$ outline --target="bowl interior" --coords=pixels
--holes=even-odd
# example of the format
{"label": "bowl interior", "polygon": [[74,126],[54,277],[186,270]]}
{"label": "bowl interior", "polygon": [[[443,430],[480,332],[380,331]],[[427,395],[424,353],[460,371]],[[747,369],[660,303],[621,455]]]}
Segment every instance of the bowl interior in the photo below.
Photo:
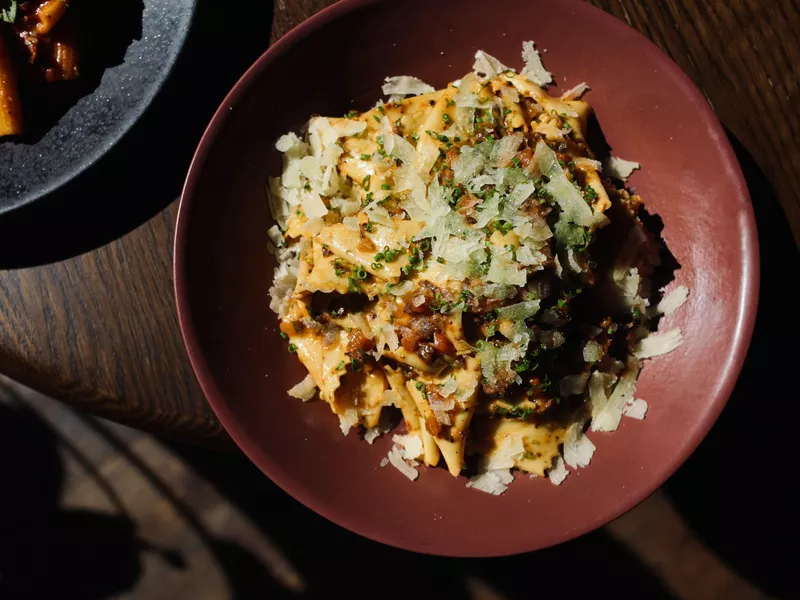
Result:
{"label": "bowl interior", "polygon": [[[438,9],[429,1],[385,2],[341,1],[281,39],[245,76],[220,108],[203,141],[191,169],[182,201],[176,241],[176,287],[182,328],[196,373],[213,408],[238,444],[269,477],[306,505],[338,523],[373,539],[413,550],[452,555],[499,555],[531,550],[563,541],[608,522],[656,489],[694,449],[718,415],[731,390],[746,350],[755,313],[757,252],[752,212],[743,179],[718,121],[687,77],[649,41],[617,20],[581,2],[570,0],[496,0],[490,12],[481,1],[461,1],[458,11]],[[277,333],[277,317],[268,309],[268,293],[274,261],[267,251],[266,229],[271,225],[265,192],[268,176],[280,173],[280,159],[273,146],[278,135],[299,128],[311,114],[338,115],[375,104],[384,76],[410,73],[438,87],[469,72],[478,47],[519,69],[521,41],[534,39],[562,90],[586,80],[593,88],[585,98],[594,105],[601,128],[616,155],[639,161],[644,168],[630,180],[651,211],[664,219],[663,237],[680,264],[675,282],[691,289],[690,301],[660,326],[683,328],[686,345],[646,365],[636,394],[651,404],[646,421],[624,420],[618,433],[589,435],[598,448],[590,467],[573,474],[559,487],[521,475],[500,498],[470,490],[443,469],[424,469],[414,484],[395,470],[378,466],[391,444],[387,438],[368,446],[353,433],[343,438],[336,419],[322,402],[304,404],[285,395],[306,373]]]}

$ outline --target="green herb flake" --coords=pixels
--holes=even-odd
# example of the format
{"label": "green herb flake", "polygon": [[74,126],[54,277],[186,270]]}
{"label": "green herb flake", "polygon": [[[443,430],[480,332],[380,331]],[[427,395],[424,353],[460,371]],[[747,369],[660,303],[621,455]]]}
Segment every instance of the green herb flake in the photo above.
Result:
{"label": "green herb flake", "polygon": [[418,132],[414,132],[411,137],[416,141],[418,141],[420,136]]}
{"label": "green herb flake", "polygon": [[381,119],[378,115],[374,114],[372,115],[373,119],[379,123],[381,123]]}
{"label": "green herb flake", "polygon": [[422,381],[417,381],[415,385],[415,388],[420,391],[421,391],[424,389],[425,385]]}
{"label": "green herb flake", "polygon": [[280,336],[284,339],[288,339],[288,335],[285,332],[281,331],[280,334]]}
{"label": "green herb flake", "polygon": [[371,159],[372,157],[372,155],[371,154],[363,153],[360,155],[360,159],[366,161]]}
{"label": "green herb flake", "polygon": [[297,352],[297,348],[295,344],[291,343],[288,346],[288,351],[291,353],[295,353]]}
{"label": "green herb flake", "polygon": [[390,190],[392,189],[390,184],[384,183],[382,184],[381,185],[381,189],[384,190]]}
{"label": "green herb flake", "polygon": [[453,122],[452,121],[451,117],[446,113],[444,113],[442,117],[443,122],[444,124],[448,125]]}
{"label": "green herb flake", "polygon": [[363,178],[363,179],[361,184],[363,189],[368,189],[370,184],[371,177],[370,173]]}
{"label": "green herb flake", "polygon": [[335,368],[335,370],[342,370],[345,366],[345,360],[344,362],[343,360],[339,362]]}

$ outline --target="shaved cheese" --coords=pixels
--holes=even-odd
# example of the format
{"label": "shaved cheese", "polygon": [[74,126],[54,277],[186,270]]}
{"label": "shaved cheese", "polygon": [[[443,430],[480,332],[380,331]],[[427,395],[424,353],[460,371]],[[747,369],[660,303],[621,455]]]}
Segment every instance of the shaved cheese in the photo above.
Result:
{"label": "shaved cheese", "polygon": [[523,139],[522,134],[513,134],[501,138],[492,148],[488,162],[495,167],[506,167],[515,155]]}
{"label": "shaved cheese", "polygon": [[412,76],[403,75],[401,76],[394,76],[385,78],[385,82],[382,87],[382,91],[384,95],[388,95],[413,96],[430,93],[437,91],[433,87],[421,80]]}
{"label": "shaved cheese", "polygon": [[617,383],[611,395],[595,416],[595,406],[592,407],[592,415],[593,415],[591,427],[592,431],[602,432],[607,431],[616,431],[621,420],[623,409],[633,396],[635,389],[638,372],[638,367],[630,367],[622,376]]}
{"label": "shaved cheese", "polygon": [[582,267],[577,262],[575,258],[573,246],[572,248],[571,246],[567,248],[567,263],[570,269],[575,272],[578,273],[582,272]]}
{"label": "shaved cheese", "polygon": [[419,474],[415,466],[419,463],[413,462],[413,466],[407,463],[402,456],[402,450],[397,447],[393,447],[387,455],[388,463],[381,461],[381,466],[391,463],[393,466],[405,476],[412,481],[416,480],[418,478]]}
{"label": "shaved cheese", "polygon": [[277,225],[273,225],[268,229],[267,234],[271,244],[275,247],[270,249],[274,255],[277,251],[277,249],[284,245],[284,240],[283,235],[280,229]]}
{"label": "shaved cheese", "polygon": [[340,426],[343,435],[347,436],[351,428],[357,425],[359,421],[358,413],[355,408],[349,408],[344,411],[344,414],[340,415],[339,414]]}
{"label": "shaved cheese", "polygon": [[489,472],[499,470],[514,468],[516,459],[520,458],[525,452],[522,435],[506,435],[485,458],[482,464],[482,471]]}
{"label": "shaved cheese", "polygon": [[623,415],[635,419],[642,420],[645,418],[648,408],[648,404],[645,400],[637,399],[632,399],[625,407],[623,410]]}
{"label": "shaved cheese", "polygon": [[394,435],[392,440],[402,453],[402,459],[411,460],[421,457],[423,453],[423,444],[421,438],[415,434],[409,434],[405,435]]}
{"label": "shaved cheese", "polygon": [[391,154],[394,148],[394,143],[395,135],[387,116],[384,115],[380,120],[379,137],[383,143],[384,149],[387,153]]}
{"label": "shaved cheese", "polygon": [[473,71],[479,80],[491,79],[506,71],[512,70],[497,59],[479,49],[475,55],[475,62],[473,66]]}
{"label": "shaved cheese", "polygon": [[527,273],[524,269],[520,269],[519,265],[514,262],[511,251],[502,252],[495,250],[492,254],[489,270],[487,274],[487,280],[493,283],[506,284],[518,286],[524,286],[527,280]]}
{"label": "shaved cheese", "polygon": [[414,289],[414,284],[410,281],[407,280],[393,286],[389,289],[389,293],[395,296],[402,296]]}
{"label": "shaved cheese", "polygon": [[330,204],[332,209],[337,209],[342,216],[352,216],[359,212],[361,208],[361,202],[357,200],[353,200],[344,198],[332,198]]}
{"label": "shaved cheese", "polygon": [[573,423],[567,430],[564,441],[563,455],[565,463],[573,468],[582,468],[588,466],[596,449],[595,445],[589,439],[585,434],[581,423]]}
{"label": "shaved cheese", "polygon": [[288,390],[288,394],[293,397],[304,401],[308,401],[312,399],[316,393],[317,387],[311,375],[309,373],[302,381]]}
{"label": "shaved cheese", "polygon": [[364,207],[363,212],[368,216],[369,220],[387,227],[394,227],[394,222],[387,209],[375,202],[374,202]]}
{"label": "shaved cheese", "polygon": [[547,474],[547,476],[554,485],[560,485],[567,477],[569,473],[565,466],[564,461],[561,456],[557,456],[553,461],[553,463]]}
{"label": "shaved cheese", "polygon": [[666,315],[670,314],[682,306],[687,301],[689,294],[689,289],[683,286],[678,286],[662,299],[655,308],[655,313]]}
{"label": "shaved cheese", "polygon": [[533,41],[525,41],[522,45],[522,57],[525,64],[521,74],[541,87],[544,87],[553,82],[553,77],[543,66],[540,54],[536,49]]}
{"label": "shaved cheese", "polygon": [[537,144],[534,156],[534,160],[538,166],[542,174],[549,178],[549,182],[544,186],[546,191],[552,196],[562,209],[562,217],[568,221],[583,226],[588,226],[592,224],[592,210],[585,201],[579,191],[567,178],[559,163],[555,152],[540,140]]}
{"label": "shaved cheese", "polygon": [[639,341],[634,350],[634,354],[637,358],[642,359],[650,358],[666,354],[674,350],[683,344],[683,340],[682,333],[680,328],[676,328],[662,333],[657,333],[651,334]]}
{"label": "shaved cheese", "polygon": [[513,321],[523,321],[525,319],[535,315],[539,311],[540,305],[540,300],[531,300],[499,308],[498,311],[498,318]]}
{"label": "shaved cheese", "polygon": [[536,250],[525,244],[524,244],[517,250],[516,254],[517,262],[524,266],[534,266],[540,269],[542,268],[547,259],[546,255]]}
{"label": "shaved cheese", "polygon": [[475,227],[480,230],[500,215],[500,207],[501,195],[494,193],[489,196],[478,208],[478,218]]}
{"label": "shaved cheese", "polygon": [[474,73],[469,73],[461,81],[454,99],[457,108],[468,109],[482,108],[486,105],[478,99],[477,91],[481,88]]}
{"label": "shaved cheese", "polygon": [[390,421],[383,418],[386,413],[385,412],[381,414],[381,419],[378,425],[365,430],[364,435],[364,439],[367,443],[372,444],[377,439],[392,430],[392,425]]}
{"label": "shaved cheese", "polygon": [[502,469],[479,474],[470,478],[465,487],[471,488],[494,495],[499,495],[505,492],[508,486],[514,479],[513,475],[509,469]]}
{"label": "shaved cheese", "polygon": [[602,348],[597,342],[590,340],[584,346],[582,354],[585,362],[590,363],[596,362],[600,360],[602,356]]}
{"label": "shaved cheese", "polygon": [[448,396],[454,394],[456,391],[458,386],[454,376],[449,376],[440,386],[440,394],[444,396]]}
{"label": "shaved cheese", "polygon": [[406,140],[403,137],[393,134],[393,141],[391,153],[392,156],[401,160],[405,164],[413,166],[418,164],[418,160],[417,153],[413,146]]}
{"label": "shaved cheese", "polygon": [[580,98],[586,91],[590,90],[590,86],[584,82],[582,82],[570,89],[564,92],[560,97],[561,100],[572,100]]}
{"label": "shaved cheese", "polygon": [[353,231],[359,231],[360,222],[358,218],[350,216],[351,217],[346,217],[342,220],[342,224],[349,229]]}
{"label": "shaved cheese", "polygon": [[484,156],[477,149],[467,146],[463,146],[460,153],[452,162],[452,167],[454,175],[454,183],[463,183],[477,175],[482,170],[485,160]]}
{"label": "shaved cheese", "polygon": [[604,172],[608,175],[624,182],[629,178],[633,171],[640,168],[640,164],[637,162],[630,161],[609,155],[604,164]]}
{"label": "shaved cheese", "polygon": [[308,218],[321,217],[326,215],[328,211],[326,206],[319,195],[309,193],[304,196],[301,201],[301,205],[304,213]]}

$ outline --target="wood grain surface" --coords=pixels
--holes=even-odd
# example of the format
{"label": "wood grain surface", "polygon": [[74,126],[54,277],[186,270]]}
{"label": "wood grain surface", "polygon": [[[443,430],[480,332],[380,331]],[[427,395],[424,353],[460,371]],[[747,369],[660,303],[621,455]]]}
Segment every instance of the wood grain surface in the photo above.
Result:
{"label": "wood grain surface", "polygon": [[[174,202],[123,236],[92,251],[42,266],[0,271],[0,372],[87,411],[154,432],[203,443],[229,445],[230,443],[206,403],[193,376],[178,329],[171,277],[172,237],[177,207]],[[796,242],[800,239],[800,113],[797,109],[800,73],[800,8],[794,0],[591,0],[595,4],[644,33],[673,58],[701,88],[741,152],[751,155],[780,201]],[[276,0],[272,8],[271,42],[331,2],[326,0]],[[253,50],[267,48],[266,34],[262,42],[252,42]]]}

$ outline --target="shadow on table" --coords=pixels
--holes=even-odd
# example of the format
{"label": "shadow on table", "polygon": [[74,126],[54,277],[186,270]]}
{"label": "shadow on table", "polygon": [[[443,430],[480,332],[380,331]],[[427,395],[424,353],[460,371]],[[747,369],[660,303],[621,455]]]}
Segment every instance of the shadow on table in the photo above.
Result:
{"label": "shadow on table", "polygon": [[[329,522],[298,503],[273,484],[243,456],[225,454],[174,442],[169,447],[219,489],[227,498],[250,516],[267,536],[278,545],[307,582],[307,598],[330,598],[342,595],[353,598],[379,597],[386,600],[406,599],[411,595],[422,598],[498,600],[547,595],[578,597],[612,589],[624,590],[626,596],[653,599],[671,597],[661,583],[627,549],[601,530],[553,548],[519,556],[489,559],[455,559],[417,554],[389,547],[363,538]],[[248,587],[243,580],[238,585]]]}
{"label": "shadow on table", "polygon": [[796,593],[792,525],[797,522],[796,494],[792,490],[795,452],[797,447],[795,428],[800,418],[800,407],[794,375],[798,372],[795,343],[800,337],[800,322],[792,312],[796,300],[786,293],[794,287],[790,282],[800,273],[800,255],[781,207],[768,181],[745,148],[729,133],[730,139],[745,174],[755,210],[761,253],[761,276],[759,309],[752,343],[741,374],[728,405],[707,438],[664,488],[684,517],[708,546],[735,569],[770,594],[786,598]]}
{"label": "shadow on table", "polygon": [[169,79],[141,119],[119,144],[89,169],[67,185],[40,201],[0,217],[0,268],[19,268],[53,262],[81,254],[112,241],[140,225],[166,207],[178,197],[194,151],[206,126],[226,94],[242,74],[269,45],[273,10],[273,2],[257,2],[247,8],[245,18],[239,10],[223,10],[218,3],[201,1],[182,53]]}
{"label": "shadow on table", "polygon": [[140,555],[143,548],[136,536],[136,525],[123,513],[113,515],[80,510],[67,510],[59,506],[64,473],[57,447],[59,441],[55,433],[30,410],[0,405],[0,469],[3,485],[0,495],[0,598],[6,600],[71,597],[87,600],[101,599],[133,587],[141,573]]}

